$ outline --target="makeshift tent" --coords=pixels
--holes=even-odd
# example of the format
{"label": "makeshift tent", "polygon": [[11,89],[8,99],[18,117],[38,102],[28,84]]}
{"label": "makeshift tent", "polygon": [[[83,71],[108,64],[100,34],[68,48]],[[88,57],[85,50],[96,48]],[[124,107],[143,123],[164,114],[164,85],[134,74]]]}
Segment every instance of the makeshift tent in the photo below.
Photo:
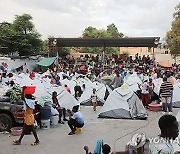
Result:
{"label": "makeshift tent", "polygon": [[56,57],[51,57],[49,58],[43,58],[39,63],[38,61],[37,65],[44,66],[49,66],[54,63],[54,62],[56,59]]}
{"label": "makeshift tent", "polygon": [[154,88],[154,92],[158,95],[159,95],[160,87],[163,82],[163,79],[161,78],[160,78],[153,80],[153,82],[155,87]]}
{"label": "makeshift tent", "polygon": [[138,74],[134,72],[133,74],[129,75],[129,76],[125,81],[126,84],[130,86],[131,86],[137,83],[138,84],[142,84],[142,82],[138,76],[136,75]]}
{"label": "makeshift tent", "polygon": [[70,88],[71,94],[72,95],[76,94],[74,92],[74,87],[75,87],[77,83],[74,81],[66,79],[65,79],[61,81],[62,86],[64,87],[65,84]]}
{"label": "makeshift tent", "polygon": [[40,80],[42,79],[38,77],[38,74],[36,74],[34,79],[33,80],[29,78],[30,77],[26,74],[22,73],[17,76],[16,77],[16,83],[20,85],[20,87],[27,86],[35,86],[36,88],[35,92],[36,93],[32,94],[38,98],[42,96],[46,91],[47,87],[50,87],[50,83],[45,82],[45,80]]}
{"label": "makeshift tent", "polygon": [[102,108],[98,117],[101,118],[107,118],[124,119],[146,119],[147,117],[147,113],[142,103],[135,93],[129,89],[116,88],[116,89],[112,91],[112,92],[107,99]]}
{"label": "makeshift tent", "polygon": [[53,91],[56,91],[57,93],[57,97],[59,101],[60,106],[65,108],[68,109],[72,109],[73,106],[78,105],[79,105],[78,101],[68,92],[63,88],[61,87],[50,87],[52,88],[48,90],[48,94],[51,96]]}
{"label": "makeshift tent", "polygon": [[87,84],[85,89],[79,100],[79,101],[81,105],[85,105],[87,106],[92,105],[91,101],[91,97],[93,88],[97,89],[96,90],[97,97],[97,101],[98,105],[103,105],[105,101],[109,95],[109,93],[113,92],[112,91],[108,86],[103,84],[104,83],[95,82],[94,81],[92,85],[89,85]]}

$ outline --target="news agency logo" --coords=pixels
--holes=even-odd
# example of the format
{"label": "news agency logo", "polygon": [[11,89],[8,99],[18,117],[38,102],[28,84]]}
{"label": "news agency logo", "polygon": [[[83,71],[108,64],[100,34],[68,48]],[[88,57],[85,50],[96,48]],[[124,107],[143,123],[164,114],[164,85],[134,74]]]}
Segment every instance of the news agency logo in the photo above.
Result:
{"label": "news agency logo", "polygon": [[148,139],[150,143],[151,145],[151,143],[156,144],[163,144],[167,143],[176,144],[180,145],[180,138],[177,137],[175,140],[171,139],[167,139],[160,137],[148,137]]}

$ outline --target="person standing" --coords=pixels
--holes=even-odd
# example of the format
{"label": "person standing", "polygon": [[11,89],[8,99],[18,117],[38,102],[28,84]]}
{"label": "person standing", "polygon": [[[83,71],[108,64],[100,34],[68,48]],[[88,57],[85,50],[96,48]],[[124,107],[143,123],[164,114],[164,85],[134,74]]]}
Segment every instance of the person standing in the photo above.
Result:
{"label": "person standing", "polygon": [[148,87],[149,85],[149,97],[150,103],[152,103],[152,101],[156,100],[154,98],[154,88],[155,86],[153,82],[152,83],[152,78],[149,78]]}
{"label": "person standing", "polygon": [[122,77],[119,75],[119,71],[117,70],[115,70],[115,73],[116,75],[113,80],[111,84],[114,85],[114,89],[122,86],[124,82]]}
{"label": "person standing", "polygon": [[141,96],[142,102],[144,106],[144,107],[148,108],[149,100],[149,86],[147,82],[147,80],[145,80],[142,85],[141,87],[138,83],[139,88],[141,91]]}
{"label": "person standing", "polygon": [[94,87],[92,93],[91,97],[93,108],[94,111],[96,111],[97,102],[97,98],[96,89]]}
{"label": "person standing", "polygon": [[25,134],[32,131],[35,138],[35,142],[34,142],[30,145],[38,145],[40,142],[38,138],[37,134],[34,127],[34,123],[35,121],[33,111],[35,108],[35,100],[33,100],[33,96],[30,94],[26,94],[25,97],[25,105],[26,105],[24,122],[23,130],[19,139],[18,140],[14,140],[13,143],[15,145],[20,145],[21,143],[21,141]]}
{"label": "person standing", "polygon": [[172,93],[173,89],[173,85],[168,81],[167,82],[167,77],[164,77],[163,79],[163,83],[161,84],[160,89],[159,97],[161,97],[163,109],[163,113],[166,112],[167,112],[167,107],[170,114],[172,113],[172,106],[170,104]]}

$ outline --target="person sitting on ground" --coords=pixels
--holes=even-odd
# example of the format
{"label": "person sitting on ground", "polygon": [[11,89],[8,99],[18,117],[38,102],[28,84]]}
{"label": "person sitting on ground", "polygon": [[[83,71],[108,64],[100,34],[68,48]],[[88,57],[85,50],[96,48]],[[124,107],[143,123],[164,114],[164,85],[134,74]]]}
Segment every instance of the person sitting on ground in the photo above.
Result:
{"label": "person sitting on ground", "polygon": [[172,115],[164,115],[159,119],[158,123],[161,133],[159,136],[159,141],[162,141],[160,142],[154,142],[150,143],[149,148],[150,151],[148,152],[151,154],[176,154],[180,153],[180,151],[178,151],[174,152],[174,149],[172,143],[173,143],[172,141],[176,139],[178,136],[179,132],[178,123],[176,117]]}
{"label": "person sitting on ground", "polygon": [[57,93],[55,90],[52,94],[53,107],[52,105],[52,107],[56,109],[57,109],[57,110],[59,113],[59,123],[63,124],[65,123],[61,120],[62,114],[63,116],[63,120],[66,121],[67,121],[66,116],[66,109],[60,106],[59,102],[57,98]]}
{"label": "person sitting on ground", "polygon": [[75,106],[73,106],[72,111],[68,110],[67,110],[69,114],[69,119],[68,124],[71,130],[71,132],[67,135],[71,135],[75,134],[76,128],[82,128],[84,125],[84,118],[82,114],[79,110],[79,105]]}
{"label": "person sitting on ground", "polygon": [[15,145],[20,145],[21,143],[21,141],[24,136],[27,132],[31,132],[32,131],[35,138],[35,142],[30,145],[38,145],[40,142],[38,138],[37,134],[34,127],[34,123],[35,121],[33,111],[35,108],[35,100],[34,100],[32,95],[30,94],[26,94],[25,97],[25,103],[26,107],[25,112],[25,116],[23,130],[19,139],[18,140],[14,140],[13,143]]}

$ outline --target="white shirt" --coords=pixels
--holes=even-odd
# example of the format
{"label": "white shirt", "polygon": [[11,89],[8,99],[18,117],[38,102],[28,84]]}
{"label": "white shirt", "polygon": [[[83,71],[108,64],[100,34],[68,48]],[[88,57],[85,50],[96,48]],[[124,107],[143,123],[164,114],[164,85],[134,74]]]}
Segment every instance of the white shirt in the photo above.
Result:
{"label": "white shirt", "polygon": [[82,114],[79,110],[78,112],[75,112],[72,117],[72,119],[74,119],[80,124],[84,124],[84,119]]}
{"label": "white shirt", "polygon": [[141,87],[141,91],[142,89],[141,93],[144,94],[148,94],[149,92],[148,85],[147,81],[146,83],[145,81]]}
{"label": "white shirt", "polygon": [[93,92],[91,96],[92,98],[92,102],[97,102],[97,95],[95,91],[95,95]]}
{"label": "white shirt", "polygon": [[[174,154],[174,149],[170,140],[169,142],[164,140],[164,142],[162,142],[162,139],[164,138],[158,137],[157,136],[157,143],[152,142],[154,143],[150,143],[149,147],[150,153],[151,154]],[[158,143],[159,142],[160,140],[160,143]]]}

